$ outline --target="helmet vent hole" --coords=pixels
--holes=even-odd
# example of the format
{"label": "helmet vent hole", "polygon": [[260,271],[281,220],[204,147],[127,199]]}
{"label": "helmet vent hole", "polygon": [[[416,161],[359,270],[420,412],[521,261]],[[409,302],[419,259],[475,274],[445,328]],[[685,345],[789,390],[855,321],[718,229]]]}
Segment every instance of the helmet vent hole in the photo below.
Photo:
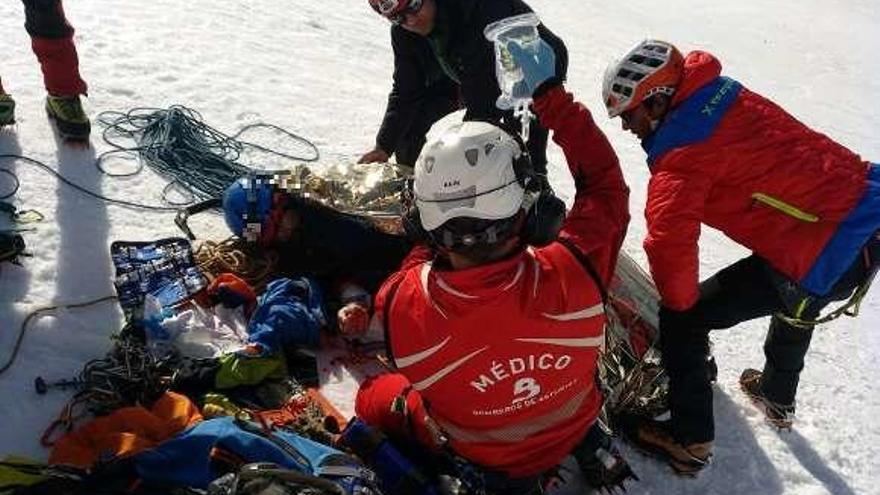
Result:
{"label": "helmet vent hole", "polygon": [[468,163],[472,166],[476,166],[478,162],[479,158],[479,150],[475,148],[470,148],[465,151],[465,157]]}
{"label": "helmet vent hole", "polygon": [[491,143],[487,143],[484,147],[484,153],[487,157],[495,148],[495,144],[490,142]]}
{"label": "helmet vent hole", "polygon": [[624,86],[620,84],[615,83],[612,87],[612,89],[615,93],[622,94],[626,97],[632,96],[633,92],[632,88],[628,86]]}
{"label": "helmet vent hole", "polygon": [[641,81],[646,75],[645,73],[635,71],[624,68],[619,71],[618,76],[627,79],[637,82]]}

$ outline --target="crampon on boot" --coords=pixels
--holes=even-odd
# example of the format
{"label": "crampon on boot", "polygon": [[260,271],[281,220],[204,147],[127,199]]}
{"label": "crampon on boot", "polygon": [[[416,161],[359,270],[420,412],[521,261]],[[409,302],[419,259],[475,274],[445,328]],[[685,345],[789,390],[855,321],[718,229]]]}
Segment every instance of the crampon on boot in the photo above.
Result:
{"label": "crampon on boot", "polygon": [[610,494],[626,491],[625,481],[638,481],[639,479],[617,449],[613,445],[597,448],[594,455],[584,458],[575,456],[585,480],[595,491]]}
{"label": "crampon on boot", "polygon": [[777,403],[766,398],[761,389],[762,372],[754,369],[747,369],[742,372],[740,379],[740,385],[743,391],[749,398],[757,408],[763,412],[768,423],[781,430],[783,429],[790,430],[792,426],[795,416],[795,404],[785,405]]}
{"label": "crampon on boot", "polygon": [[8,125],[14,124],[15,120],[15,102],[10,95],[0,91],[0,127]]}
{"label": "crampon on boot", "polygon": [[80,99],[78,95],[59,97],[48,95],[46,102],[46,110],[48,115],[54,122],[59,135],[65,140],[82,141],[86,141],[90,134],[90,122],[83,109]]}

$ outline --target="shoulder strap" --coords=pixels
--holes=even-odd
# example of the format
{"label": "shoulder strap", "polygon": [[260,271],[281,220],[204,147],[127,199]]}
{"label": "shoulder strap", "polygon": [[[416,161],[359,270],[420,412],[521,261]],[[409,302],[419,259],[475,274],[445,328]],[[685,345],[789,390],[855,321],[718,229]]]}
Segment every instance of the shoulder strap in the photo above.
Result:
{"label": "shoulder strap", "polygon": [[386,354],[391,365],[396,368],[392,347],[389,328],[390,328],[390,323],[389,318],[390,314],[390,310],[397,292],[405,277],[400,277],[389,289],[383,305],[382,324],[386,349]]}
{"label": "shoulder strap", "polygon": [[570,239],[560,237],[556,240],[568,249],[572,253],[595,283],[604,304],[608,304],[608,296],[607,289],[601,278],[590,260]]}

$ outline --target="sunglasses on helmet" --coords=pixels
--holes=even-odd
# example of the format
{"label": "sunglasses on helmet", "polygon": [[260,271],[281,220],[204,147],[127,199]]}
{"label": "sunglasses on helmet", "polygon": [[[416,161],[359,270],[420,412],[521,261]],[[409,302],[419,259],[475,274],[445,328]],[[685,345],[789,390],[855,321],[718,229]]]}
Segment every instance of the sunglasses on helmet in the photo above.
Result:
{"label": "sunglasses on helmet", "polygon": [[[391,0],[381,0],[377,5],[379,13],[387,18],[393,25],[399,25],[405,22],[408,15],[416,14],[420,11],[423,4],[423,0]],[[399,7],[403,4],[406,4],[401,8]]]}

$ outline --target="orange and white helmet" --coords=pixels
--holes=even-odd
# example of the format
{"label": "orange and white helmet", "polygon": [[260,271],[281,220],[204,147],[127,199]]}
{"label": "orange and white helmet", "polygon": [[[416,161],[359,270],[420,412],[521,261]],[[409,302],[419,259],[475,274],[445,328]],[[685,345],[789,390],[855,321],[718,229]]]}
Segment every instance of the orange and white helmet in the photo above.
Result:
{"label": "orange and white helmet", "polygon": [[648,98],[656,94],[672,95],[682,76],[684,58],[680,51],[672,44],[657,40],[646,40],[639,43],[627,53],[623,59],[611,63],[606,70],[603,82],[603,99],[610,118],[614,118],[640,104]]}

